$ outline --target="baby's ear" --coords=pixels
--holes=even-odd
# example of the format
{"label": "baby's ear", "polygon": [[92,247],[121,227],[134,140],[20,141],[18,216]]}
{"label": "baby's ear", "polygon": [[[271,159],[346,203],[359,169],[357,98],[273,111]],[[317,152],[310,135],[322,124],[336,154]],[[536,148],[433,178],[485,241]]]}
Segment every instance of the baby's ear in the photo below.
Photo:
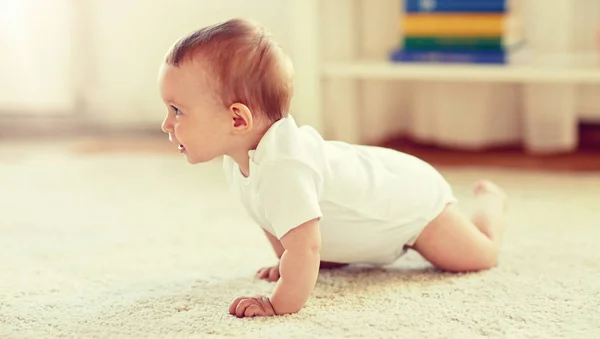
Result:
{"label": "baby's ear", "polygon": [[246,133],[252,130],[253,126],[253,117],[252,113],[249,108],[245,105],[240,103],[234,103],[229,106],[229,111],[231,115],[232,123],[232,131],[236,134],[241,134]]}

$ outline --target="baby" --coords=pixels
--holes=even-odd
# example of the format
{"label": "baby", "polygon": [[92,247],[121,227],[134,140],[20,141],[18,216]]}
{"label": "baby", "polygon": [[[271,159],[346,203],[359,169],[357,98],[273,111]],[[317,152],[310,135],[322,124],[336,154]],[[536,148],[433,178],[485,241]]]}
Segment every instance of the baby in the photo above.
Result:
{"label": "baby", "polygon": [[246,296],[235,299],[228,310],[237,317],[269,316],[299,312],[307,302],[315,286],[320,268],[357,264],[387,265],[395,261],[409,249],[414,249],[433,265],[443,270],[457,272],[483,270],[496,266],[504,229],[506,196],[499,187],[486,180],[475,184],[474,192],[479,207],[470,220],[457,208],[451,187],[433,167],[415,157],[394,150],[325,140],[310,126],[299,127],[289,112],[293,89],[293,68],[289,59],[265,29],[250,21],[234,19],[195,31],[176,42],[168,52],[159,74],[160,93],[169,111],[161,127],[191,165],[206,162],[222,156],[225,175],[230,188],[243,203],[248,214],[264,231],[279,260],[278,265],[257,271],[258,278],[276,282],[273,293],[267,297]]}

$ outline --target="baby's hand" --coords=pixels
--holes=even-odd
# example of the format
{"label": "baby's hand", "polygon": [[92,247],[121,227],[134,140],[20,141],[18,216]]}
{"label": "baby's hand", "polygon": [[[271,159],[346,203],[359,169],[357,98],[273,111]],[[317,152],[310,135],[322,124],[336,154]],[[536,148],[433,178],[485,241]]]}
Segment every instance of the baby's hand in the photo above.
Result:
{"label": "baby's hand", "polygon": [[261,268],[261,269],[257,271],[257,277],[260,279],[264,279],[271,282],[275,282],[279,280],[280,276],[279,268],[279,264],[276,265],[271,267]]}
{"label": "baby's hand", "polygon": [[234,315],[239,318],[247,317],[262,316],[272,316],[276,315],[272,305],[268,297],[262,296],[256,297],[241,297],[234,300],[229,309],[230,314]]}

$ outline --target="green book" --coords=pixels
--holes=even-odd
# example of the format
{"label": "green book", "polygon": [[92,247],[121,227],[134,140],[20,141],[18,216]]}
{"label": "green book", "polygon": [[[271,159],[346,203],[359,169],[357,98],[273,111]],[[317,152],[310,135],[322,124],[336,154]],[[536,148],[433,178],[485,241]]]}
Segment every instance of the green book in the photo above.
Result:
{"label": "green book", "polygon": [[467,50],[472,51],[502,51],[503,49],[502,37],[424,37],[406,36],[404,39],[404,49],[410,51],[463,51]]}

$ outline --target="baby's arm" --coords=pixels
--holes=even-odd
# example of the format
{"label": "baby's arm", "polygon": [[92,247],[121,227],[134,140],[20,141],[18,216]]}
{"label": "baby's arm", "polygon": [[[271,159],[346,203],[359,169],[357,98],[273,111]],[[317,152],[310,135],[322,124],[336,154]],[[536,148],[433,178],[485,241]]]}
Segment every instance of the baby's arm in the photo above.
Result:
{"label": "baby's arm", "polygon": [[[279,267],[279,261],[276,265],[267,267],[260,268],[257,272],[257,277],[271,282],[275,282],[279,280],[280,276]],[[283,254],[285,250],[282,245],[280,241],[268,231],[264,230],[264,234],[265,233],[278,259],[280,259]],[[348,264],[331,262],[321,261],[320,264],[320,269],[324,270],[329,269],[334,269],[343,267]]]}
{"label": "baby's arm", "polygon": [[282,259],[281,258],[285,250],[280,241],[280,240],[269,232],[263,229],[267,237],[273,248],[278,259]]}
{"label": "baby's arm", "polygon": [[[279,280],[280,275],[279,270],[279,261],[276,265],[262,268],[258,270],[256,276],[260,279],[264,279],[271,282],[275,282]],[[279,239],[266,230],[264,228],[263,230],[271,245],[278,259],[280,259],[283,254],[285,250],[282,245]]]}
{"label": "baby's arm", "polygon": [[322,181],[321,174],[308,164],[294,160],[265,162],[256,173],[256,190],[257,196],[264,210],[264,215],[271,225],[283,248],[279,266],[280,277],[270,298],[266,297],[241,297],[234,300],[229,309],[230,313],[239,317],[268,316],[298,312],[303,308],[315,286],[319,270],[321,242],[319,221],[322,216],[320,205],[320,193],[322,189]]}
{"label": "baby's arm", "polygon": [[291,230],[281,238],[281,244],[285,250],[284,251],[280,261],[280,277],[271,296],[270,300],[276,314],[281,314],[294,313],[300,311],[307,301],[315,286],[319,271],[321,239],[319,224],[319,219],[315,219],[299,226]]}

